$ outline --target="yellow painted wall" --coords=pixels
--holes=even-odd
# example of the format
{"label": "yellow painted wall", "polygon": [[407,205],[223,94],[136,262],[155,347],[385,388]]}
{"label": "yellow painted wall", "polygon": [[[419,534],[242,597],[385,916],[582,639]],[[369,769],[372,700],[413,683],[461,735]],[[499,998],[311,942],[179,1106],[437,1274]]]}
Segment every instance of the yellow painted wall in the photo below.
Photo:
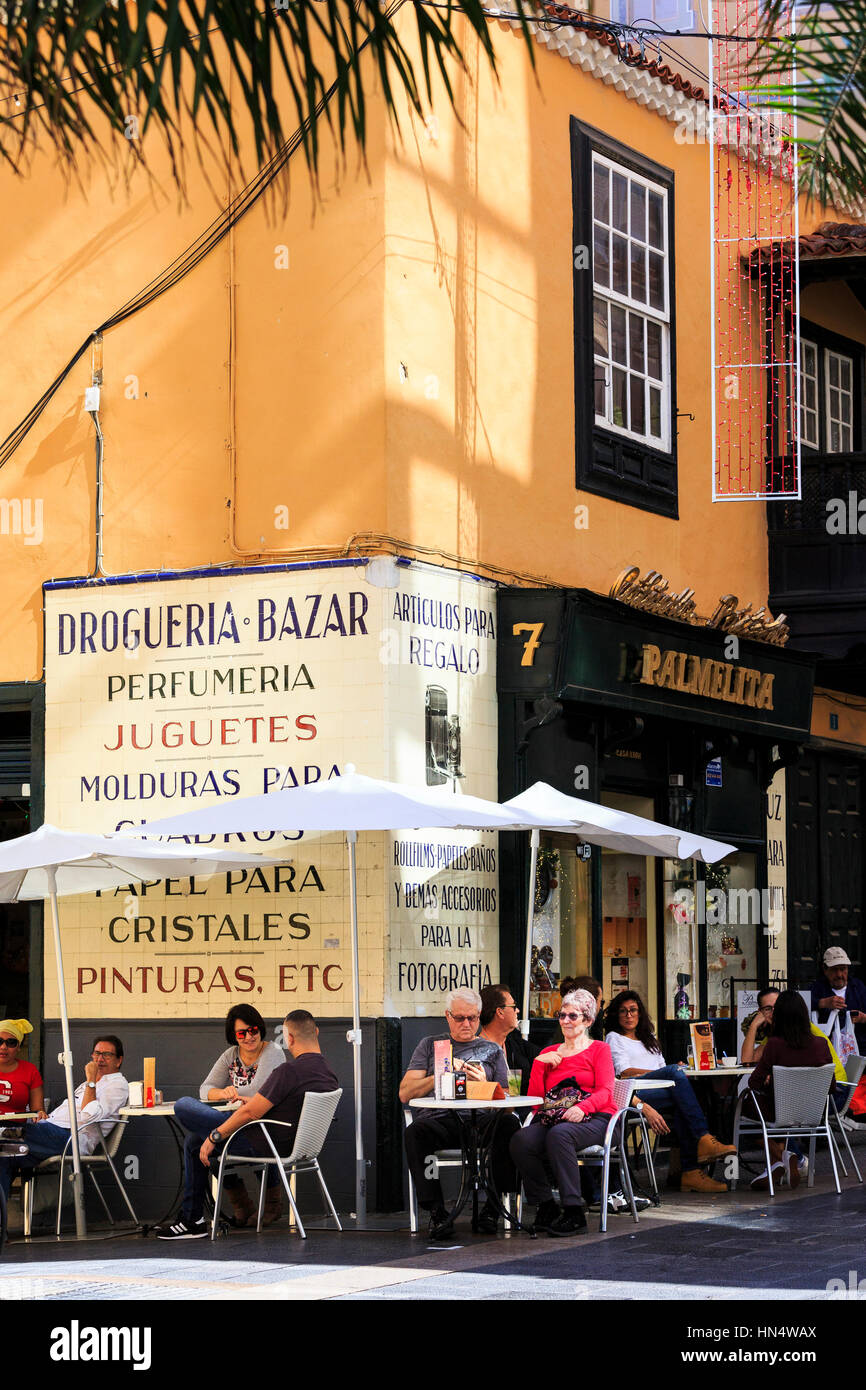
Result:
{"label": "yellow painted wall", "polygon": [[[428,124],[405,117],[402,143],[388,132],[379,101],[371,99],[367,173],[352,156],[337,185],[326,167],[322,203],[314,208],[305,167],[295,160],[287,208],[282,194],[258,205],[181,285],[105,337],[102,417],[105,436],[105,571],[112,574],[340,552],[358,532],[382,535],[435,552],[605,592],[625,564],[662,568],[676,588],[692,584],[703,612],[729,591],[758,606],[767,596],[765,511],[760,503],[710,503],[708,171],[707,146],[676,143],[676,126],[537,45],[537,83],[519,34],[495,28],[501,83],[476,59],[455,82],[462,127],[438,94]],[[678,404],[696,418],[679,420],[679,522],[574,490],[570,118],[572,114],[675,171]],[[7,210],[0,261],[0,330],[6,349],[0,396],[0,438],[18,423],[92,328],[138,292],[204,230],[238,186],[189,157],[186,202],[170,187],[164,154],[151,145],[151,175],[88,166],[79,185],[65,184],[48,153],[38,153],[26,179],[0,170],[0,200]],[[82,408],[92,366],[87,352],[0,477],[0,498],[43,500],[44,534],[41,545],[2,535],[4,602],[0,623],[0,680],[38,679],[41,671],[41,584],[46,578],[87,574],[94,566],[94,431]],[[852,305],[835,296],[831,324],[842,332]],[[589,529],[574,529],[574,507],[589,506]]]}

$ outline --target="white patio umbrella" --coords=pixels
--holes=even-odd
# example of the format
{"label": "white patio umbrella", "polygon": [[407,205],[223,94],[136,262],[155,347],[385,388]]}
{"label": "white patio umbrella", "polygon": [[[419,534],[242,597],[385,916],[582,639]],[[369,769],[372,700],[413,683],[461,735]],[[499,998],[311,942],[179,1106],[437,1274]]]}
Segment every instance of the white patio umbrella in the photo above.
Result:
{"label": "white patio umbrella", "polygon": [[[537,782],[523,793],[502,804],[502,809],[518,819],[522,817],[547,829],[573,833],[585,842],[605,848],[648,856],[685,859],[695,858],[711,864],[736,851],[735,846],[579,798],[571,797],[542,782]],[[540,830],[532,828],[531,843],[523,1003],[520,1027],[524,1037],[528,1037],[531,958],[536,877]]]}
{"label": "white patio umbrella", "polygon": [[67,831],[45,824],[36,831],[0,844],[0,903],[50,898],[53,935],[56,957],[63,1049],[59,1059],[64,1068],[70,1116],[73,1164],[73,1188],[77,1237],[86,1236],[78,1128],[74,1096],[74,1084],[57,897],[88,893],[155,878],[205,876],[218,872],[222,867],[261,866],[264,856],[222,851],[202,851],[192,854],[183,847],[155,845],[146,841],[122,840],[117,837]]}
{"label": "white patio umbrella", "polygon": [[442,789],[409,786],[362,776],[349,764],[343,775],[325,782],[239,799],[123,830],[122,835],[190,836],[234,833],[307,831],[344,832],[349,853],[353,994],[353,1026],[346,1039],[352,1043],[355,1104],[356,1217],[360,1226],[366,1219],[366,1166],[362,1134],[361,1047],[356,865],[356,843],[358,830],[387,831],[406,829],[524,829],[537,824],[535,817],[522,818],[519,823],[496,803]]}

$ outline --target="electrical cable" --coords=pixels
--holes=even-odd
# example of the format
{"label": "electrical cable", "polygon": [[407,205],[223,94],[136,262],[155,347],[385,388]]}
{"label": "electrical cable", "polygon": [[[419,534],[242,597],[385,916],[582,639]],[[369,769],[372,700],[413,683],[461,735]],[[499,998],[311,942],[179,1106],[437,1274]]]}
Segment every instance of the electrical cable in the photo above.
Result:
{"label": "electrical cable", "polygon": [[[197,267],[222,241],[264,194],[284,168],[303,141],[305,136],[335,96],[340,84],[337,78],[319,100],[313,112],[220,214],[170,265],[89,334],[29,412],[0,444],[0,469],[10,460],[78,362],[94,340],[146,308],[174,287]],[[402,6],[405,0],[395,0],[386,12],[389,16]],[[373,37],[371,32],[358,47],[359,58]]]}

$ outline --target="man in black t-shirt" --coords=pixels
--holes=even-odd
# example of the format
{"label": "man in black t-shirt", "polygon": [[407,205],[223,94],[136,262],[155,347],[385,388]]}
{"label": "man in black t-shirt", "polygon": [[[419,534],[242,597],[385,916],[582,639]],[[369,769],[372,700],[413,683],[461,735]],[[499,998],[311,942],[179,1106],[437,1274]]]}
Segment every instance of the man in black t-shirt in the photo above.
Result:
{"label": "man in black t-shirt", "polygon": [[[292,1058],[272,1072],[259,1091],[210,1134],[199,1147],[194,1137],[188,1138],[185,1148],[185,1186],[180,1218],[172,1224],[155,1228],[157,1237],[163,1239],[188,1239],[206,1236],[209,1228],[203,1218],[204,1199],[213,1157],[228,1137],[251,1122],[265,1118],[282,1121],[293,1126],[290,1130],[269,1132],[280,1155],[289,1154],[294,1146],[298,1121],[307,1092],[327,1093],[339,1089],[338,1079],[322,1055],[318,1041],[318,1029],[309,1011],[299,1009],[288,1014],[283,1025],[285,1045]],[[245,1157],[252,1156],[273,1157],[261,1128],[256,1127],[233,1143],[231,1152]]]}

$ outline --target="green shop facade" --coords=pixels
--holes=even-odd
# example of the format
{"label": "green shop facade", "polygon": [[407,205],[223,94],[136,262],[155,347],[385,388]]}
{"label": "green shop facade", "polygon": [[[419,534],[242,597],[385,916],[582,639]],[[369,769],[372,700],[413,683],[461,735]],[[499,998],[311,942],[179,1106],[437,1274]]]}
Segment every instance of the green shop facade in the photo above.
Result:
{"label": "green shop facade", "polygon": [[[500,591],[498,661],[500,798],[505,800],[541,780],[565,792],[731,843],[737,851],[716,866],[582,848],[573,836],[543,835],[534,898],[530,1008],[533,1038],[551,1034],[562,979],[587,974],[601,982],[606,1000],[626,988],[637,989],[650,1008],[666,1056],[673,1061],[686,1055],[689,1020],[712,1020],[718,1051],[735,1049],[737,998],[767,979],[788,979],[784,776],[809,738],[814,668],[812,657],[766,641],[746,640],[709,625],[663,617],[584,590],[510,588]],[[500,933],[503,978],[514,985],[522,979],[526,937],[529,849],[526,836],[502,836]]]}

